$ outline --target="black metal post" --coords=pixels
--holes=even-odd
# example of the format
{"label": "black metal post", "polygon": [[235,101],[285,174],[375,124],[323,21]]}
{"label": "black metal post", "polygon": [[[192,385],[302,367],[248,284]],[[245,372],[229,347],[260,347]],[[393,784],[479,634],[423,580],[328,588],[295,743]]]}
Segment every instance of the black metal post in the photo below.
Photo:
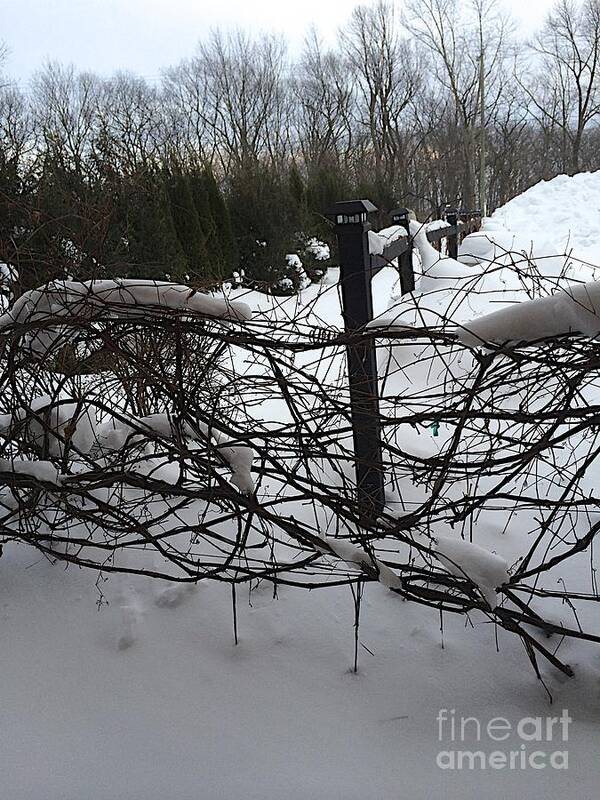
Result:
{"label": "black metal post", "polygon": [[[371,521],[381,513],[384,505],[384,478],[381,441],[381,426],[379,408],[376,351],[373,339],[361,341],[357,339],[347,349],[349,383],[357,485],[357,497],[359,518],[365,523]],[[327,215],[334,220],[338,244],[343,317],[346,331],[350,334],[360,330],[373,318],[371,283],[371,263],[368,239],[368,232],[371,227],[367,219],[369,213],[378,210],[369,200],[338,202]]]}
{"label": "black metal post", "polygon": [[445,214],[446,220],[449,226],[453,226],[455,228],[455,232],[451,234],[447,237],[447,252],[449,257],[456,260],[458,257],[458,214],[457,209],[451,208],[447,208]]}
{"label": "black metal post", "polygon": [[405,208],[396,208],[391,213],[392,223],[403,226],[406,230],[409,237],[409,246],[407,250],[398,257],[401,292],[402,296],[415,290],[415,282],[412,258],[412,241],[410,238],[409,215],[409,210]]}
{"label": "black metal post", "polygon": [[463,222],[463,232],[459,236],[458,241],[459,246],[466,235],[465,233],[469,222],[469,213],[465,208],[461,208],[459,211],[458,217],[461,222]]}

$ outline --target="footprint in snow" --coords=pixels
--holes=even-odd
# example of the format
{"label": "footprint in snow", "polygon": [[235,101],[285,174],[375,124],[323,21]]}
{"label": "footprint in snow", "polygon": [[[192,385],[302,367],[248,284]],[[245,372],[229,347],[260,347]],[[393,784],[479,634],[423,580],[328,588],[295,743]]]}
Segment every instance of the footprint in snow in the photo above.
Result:
{"label": "footprint in snow", "polygon": [[196,584],[184,583],[173,583],[161,589],[156,595],[154,601],[156,606],[163,608],[176,608],[190,598],[197,588]]}
{"label": "footprint in snow", "polygon": [[138,631],[142,615],[142,610],[135,595],[132,594],[123,599],[119,606],[120,613],[120,617],[117,642],[117,647],[119,651],[127,650],[138,640]]}

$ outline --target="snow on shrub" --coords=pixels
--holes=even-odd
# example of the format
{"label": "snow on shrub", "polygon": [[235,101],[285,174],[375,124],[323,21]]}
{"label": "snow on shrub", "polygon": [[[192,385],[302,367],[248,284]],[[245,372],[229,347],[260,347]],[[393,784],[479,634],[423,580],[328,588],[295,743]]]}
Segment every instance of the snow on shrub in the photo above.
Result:
{"label": "snow on shrub", "polygon": [[94,444],[95,415],[83,401],[79,401],[65,392],[60,392],[57,396],[41,395],[22,405],[12,413],[0,415],[0,435],[13,440],[22,439],[38,453],[44,456],[62,457],[67,440],[81,453],[88,453]]}
{"label": "snow on shrub", "polygon": [[451,574],[471,580],[477,587],[491,609],[496,608],[500,601],[496,590],[509,581],[508,567],[507,562],[502,558],[476,544],[460,539],[443,536],[436,536],[433,548],[441,562]]}
{"label": "snow on shrub", "polygon": [[287,264],[295,275],[295,283],[300,290],[305,288],[310,285],[311,282],[304,269],[303,264],[298,255],[294,253],[295,254],[286,254],[286,260]]}
{"label": "snow on shrub", "polygon": [[[8,311],[0,316],[0,330],[15,324],[40,323],[55,317],[89,319],[103,311],[111,315],[130,318],[143,317],[152,309],[196,312],[211,318],[226,320],[245,321],[252,319],[252,313],[248,305],[242,302],[223,299],[199,292],[187,286],[167,282],[132,278],[128,279],[78,281],[54,281],[42,287],[25,292]],[[28,343],[32,352],[41,355],[45,354],[61,335],[61,328],[53,325],[28,333]]]}
{"label": "snow on shrub", "polygon": [[330,259],[330,250],[329,245],[317,239],[315,236],[306,241],[305,248],[305,252],[313,256],[318,261],[324,261]]}
{"label": "snow on shrub", "polygon": [[[167,413],[157,413],[145,417],[119,416],[103,423],[98,427],[97,440],[100,450],[119,451],[128,444],[132,445],[145,443],[150,438],[160,437],[171,440],[177,439],[178,433],[176,421]],[[245,445],[232,443],[231,439],[212,425],[208,425],[202,421],[198,421],[196,430],[188,422],[181,425],[181,433],[188,441],[197,441],[202,437],[210,442],[218,456],[228,465],[232,472],[231,483],[237,487],[242,494],[250,494],[255,490],[251,472],[254,456],[253,449]]]}
{"label": "snow on shrub", "polygon": [[323,276],[328,266],[326,262],[330,259],[331,255],[329,245],[313,236],[311,237],[299,232],[296,236],[296,251],[302,262],[304,270],[311,282],[318,282]]}
{"label": "snow on shrub", "polygon": [[290,253],[285,255],[285,265],[284,269],[279,271],[283,275],[272,285],[272,290],[274,294],[292,294],[308,287],[311,283],[300,258],[296,253]]}

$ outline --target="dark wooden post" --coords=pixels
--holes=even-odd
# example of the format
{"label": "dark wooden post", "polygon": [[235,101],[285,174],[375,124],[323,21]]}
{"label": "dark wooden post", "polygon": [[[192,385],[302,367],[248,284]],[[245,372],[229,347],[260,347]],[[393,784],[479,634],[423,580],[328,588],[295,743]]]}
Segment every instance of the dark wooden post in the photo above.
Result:
{"label": "dark wooden post", "polygon": [[458,244],[460,244],[465,237],[467,229],[468,229],[469,215],[468,211],[464,208],[460,208],[458,216],[459,220],[463,223],[462,231],[458,238]]}
{"label": "dark wooden post", "polygon": [[448,208],[445,213],[445,217],[448,225],[454,227],[455,231],[447,237],[447,252],[449,257],[456,260],[458,257],[458,214],[457,209],[452,208]]}
{"label": "dark wooden post", "polygon": [[[357,486],[357,498],[359,518],[365,523],[374,520],[382,511],[384,504],[384,480],[379,409],[377,368],[375,344],[373,339],[361,341],[357,338],[347,349],[347,355]],[[360,330],[373,318],[371,283],[371,263],[368,239],[368,232],[371,227],[368,221],[368,213],[378,210],[368,199],[336,203],[327,215],[334,220],[338,244],[343,317],[346,331],[350,334]]]}
{"label": "dark wooden post", "polygon": [[406,230],[409,238],[409,248],[398,257],[401,292],[402,296],[415,290],[415,283],[412,259],[412,239],[410,238],[409,215],[409,210],[405,208],[396,208],[391,213],[392,223],[403,226]]}

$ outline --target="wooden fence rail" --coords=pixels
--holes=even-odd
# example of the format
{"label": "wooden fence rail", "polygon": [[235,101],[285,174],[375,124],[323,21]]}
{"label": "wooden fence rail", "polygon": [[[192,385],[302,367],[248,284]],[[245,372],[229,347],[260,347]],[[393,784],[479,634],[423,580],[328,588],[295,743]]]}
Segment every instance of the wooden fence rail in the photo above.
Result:
{"label": "wooden fence rail", "polygon": [[[368,200],[339,201],[328,212],[328,217],[334,221],[338,245],[343,318],[346,331],[351,333],[363,329],[373,318],[373,309],[371,280],[383,266],[388,266],[397,260],[402,294],[414,291],[415,283],[412,259],[413,243],[409,228],[409,213],[407,209],[396,209],[391,215],[393,224],[405,226],[407,235],[395,239],[378,254],[371,254],[368,234],[372,229],[367,216],[378,209]],[[358,511],[360,519],[373,521],[381,512],[385,504],[376,349],[374,340],[370,338],[360,342],[355,342],[347,347],[347,356],[357,490]],[[478,212],[468,213],[449,208],[444,216],[448,225],[427,232],[427,238],[434,245],[446,238],[448,256],[457,259],[459,239],[479,227],[480,218]]]}

